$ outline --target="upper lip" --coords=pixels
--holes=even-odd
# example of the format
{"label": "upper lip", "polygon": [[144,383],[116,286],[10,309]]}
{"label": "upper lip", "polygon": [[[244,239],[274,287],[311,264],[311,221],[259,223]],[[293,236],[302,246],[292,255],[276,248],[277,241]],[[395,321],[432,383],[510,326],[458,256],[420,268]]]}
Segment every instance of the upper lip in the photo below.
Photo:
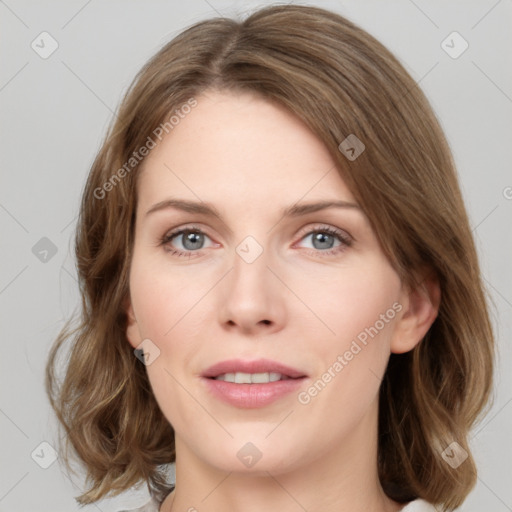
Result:
{"label": "upper lip", "polygon": [[306,377],[305,373],[301,371],[278,362],[266,359],[261,359],[249,361],[246,361],[238,359],[233,359],[217,363],[210,367],[201,374],[202,377],[210,378],[229,373],[235,373],[239,372],[246,373],[267,373],[274,372],[292,378]]}

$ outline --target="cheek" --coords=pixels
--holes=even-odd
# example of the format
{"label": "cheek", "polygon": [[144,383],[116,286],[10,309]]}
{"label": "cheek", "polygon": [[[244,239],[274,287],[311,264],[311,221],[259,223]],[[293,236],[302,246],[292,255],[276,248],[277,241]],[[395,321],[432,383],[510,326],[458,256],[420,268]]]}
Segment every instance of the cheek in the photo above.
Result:
{"label": "cheek", "polygon": [[[194,356],[200,351],[204,334],[207,330],[205,314],[212,308],[202,309],[206,296],[212,285],[203,277],[176,269],[162,268],[162,264],[153,264],[135,256],[133,260],[130,278],[131,298],[136,316],[141,339],[150,339],[159,350],[159,356],[146,369],[156,399],[167,418],[176,417],[176,410],[181,415],[187,415],[187,403],[190,410],[190,397],[179,384],[191,377],[185,374],[191,369]],[[171,394],[173,399],[169,400]]]}
{"label": "cheek", "polygon": [[[354,421],[361,416],[376,396],[389,359],[391,340],[394,330],[396,317],[400,308],[399,302],[401,286],[400,280],[392,268],[384,261],[379,261],[370,267],[344,269],[329,279],[324,279],[317,288],[308,290],[308,305],[322,321],[323,325],[313,318],[318,332],[303,349],[312,351],[317,363],[315,367],[315,377],[310,387],[300,396],[299,403],[312,406],[323,412],[319,417],[329,414],[336,423],[342,424],[347,410],[352,410]],[[332,409],[332,403],[338,404],[340,408]],[[302,293],[306,294],[307,290],[305,284]]]}
{"label": "cheek", "polygon": [[390,345],[395,325],[395,319],[400,309],[399,299],[401,286],[399,278],[390,268],[383,265],[376,265],[373,272],[353,270],[323,283],[322,291],[309,296],[309,305],[329,328],[321,328],[323,335],[310,338],[309,351],[316,360],[315,374],[310,383],[297,398],[302,412],[313,424],[312,429],[326,429],[322,422],[328,417],[332,428],[327,435],[337,436],[346,434],[357,425],[377,398],[380,385],[390,354]]}
{"label": "cheek", "polygon": [[369,331],[375,335],[375,326],[381,339],[388,339],[392,329],[393,320],[396,315],[393,305],[400,297],[401,284],[396,272],[384,261],[376,261],[374,265],[366,265],[362,268],[351,267],[327,274],[316,279],[303,279],[297,282],[298,295],[307,298],[305,301],[312,314],[307,316],[316,326],[318,342],[327,348],[342,348],[358,337],[363,341]]}
{"label": "cheek", "polygon": [[199,320],[200,309],[195,306],[208,289],[203,282],[175,270],[171,272],[157,265],[143,263],[134,257],[130,279],[131,296],[141,338],[150,339],[159,350],[159,355],[146,369],[155,398],[166,418],[171,422],[171,418],[177,418],[189,424],[195,420],[201,412],[194,409],[194,402],[186,391],[187,386],[185,377],[186,369],[190,368],[190,362],[197,350],[195,332],[198,324],[203,324]]}
{"label": "cheek", "polygon": [[154,340],[158,344],[169,338],[182,322],[186,322],[188,315],[197,316],[198,310],[197,305],[205,295],[210,287],[202,280],[195,278],[189,273],[182,273],[151,265],[137,265],[135,259],[130,278],[130,287],[132,300],[136,314],[140,332],[142,336]]}

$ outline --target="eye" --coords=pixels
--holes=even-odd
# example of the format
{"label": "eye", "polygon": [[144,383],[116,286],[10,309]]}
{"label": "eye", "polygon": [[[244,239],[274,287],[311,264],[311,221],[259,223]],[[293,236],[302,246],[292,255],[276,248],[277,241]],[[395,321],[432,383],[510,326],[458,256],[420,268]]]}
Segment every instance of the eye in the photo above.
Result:
{"label": "eye", "polygon": [[[194,253],[201,254],[201,250],[215,245],[213,243],[205,247],[205,240],[212,240],[198,226],[185,226],[167,233],[161,238],[160,242],[170,254],[191,258]],[[311,230],[301,237],[300,241],[310,239],[313,246],[313,248],[310,252],[315,255],[327,256],[337,254],[351,246],[353,240],[349,234],[339,229],[334,228],[330,226],[319,226],[316,230]]]}
{"label": "eye", "polygon": [[[167,233],[161,240],[161,242],[171,254],[179,256],[186,256],[191,257],[193,252],[198,252],[204,248],[205,239],[209,239],[209,237],[199,228],[192,226],[187,226]],[[182,246],[181,247],[175,248],[176,243],[173,240],[181,241],[177,244]]]}
{"label": "eye", "polygon": [[319,252],[323,256],[335,254],[341,252],[351,245],[353,241],[351,237],[346,232],[329,226],[321,226],[316,229],[307,233],[301,240],[305,240],[310,239],[313,246],[313,253],[318,254]]}

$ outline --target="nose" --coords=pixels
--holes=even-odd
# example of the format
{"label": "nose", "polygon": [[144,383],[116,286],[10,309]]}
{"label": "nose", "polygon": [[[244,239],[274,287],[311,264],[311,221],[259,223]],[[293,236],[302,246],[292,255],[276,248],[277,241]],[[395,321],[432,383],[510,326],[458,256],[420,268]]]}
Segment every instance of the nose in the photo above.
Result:
{"label": "nose", "polygon": [[284,301],[285,293],[285,287],[275,275],[275,270],[268,267],[272,265],[267,253],[264,249],[256,260],[249,262],[235,252],[233,261],[233,267],[224,280],[220,296],[219,321],[224,329],[232,331],[238,330],[245,335],[269,334],[279,331],[286,323],[286,310]]}

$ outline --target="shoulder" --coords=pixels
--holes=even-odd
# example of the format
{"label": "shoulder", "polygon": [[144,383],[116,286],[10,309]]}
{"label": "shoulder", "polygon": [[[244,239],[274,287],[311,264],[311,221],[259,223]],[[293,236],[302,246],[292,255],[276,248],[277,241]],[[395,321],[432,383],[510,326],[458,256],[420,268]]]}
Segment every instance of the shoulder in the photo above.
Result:
{"label": "shoulder", "polygon": [[120,509],[115,512],[160,512],[159,510],[163,502],[168,495],[173,492],[176,484],[172,484],[167,490],[167,494],[159,499],[152,493],[150,493],[150,499],[143,505],[137,508],[124,509]]}
{"label": "shoulder", "polygon": [[409,503],[403,508],[402,508],[400,512],[436,512],[439,510],[431,504],[421,499],[417,499]]}
{"label": "shoulder", "polygon": [[140,507],[135,509],[126,509],[120,510],[117,512],[159,512],[159,508],[160,504],[153,496],[147,503]]}
{"label": "shoulder", "polygon": [[[411,502],[406,505],[400,512],[437,512],[437,510],[434,506],[423,500],[418,499]],[[146,504],[141,507],[134,509],[128,509],[120,510],[117,512],[159,512],[159,508],[160,504],[155,498],[151,498]]]}

